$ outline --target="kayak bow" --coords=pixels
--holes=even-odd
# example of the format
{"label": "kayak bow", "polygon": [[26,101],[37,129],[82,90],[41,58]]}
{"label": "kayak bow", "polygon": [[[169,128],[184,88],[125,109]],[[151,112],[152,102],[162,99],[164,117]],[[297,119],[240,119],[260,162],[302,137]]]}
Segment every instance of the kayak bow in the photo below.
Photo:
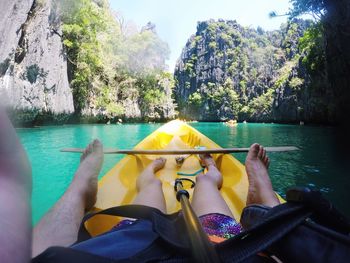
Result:
{"label": "kayak bow", "polygon": [[[137,193],[135,185],[138,176],[146,166],[160,156],[154,155],[143,155],[127,155],[114,166],[110,171],[105,174],[99,182],[99,187],[97,201],[94,210],[97,211],[116,206],[131,204]],[[195,147],[202,146],[206,149],[220,149],[221,147],[192,127],[182,121],[174,120],[162,126],[139,143],[133,150],[159,150],[174,151],[195,149]],[[230,154],[217,153],[212,155],[217,165],[223,176],[223,185],[220,191],[222,195],[232,212],[236,220],[240,219],[241,213],[245,205],[248,188],[248,182],[244,166]],[[181,166],[177,165],[174,154],[162,156],[167,159],[165,167],[157,173],[158,178],[162,181],[162,185],[168,213],[173,213],[180,210],[180,205],[177,201],[174,194],[174,182],[179,177],[187,178],[184,174],[190,175],[202,168],[197,155],[193,155],[187,156]],[[88,231],[94,236],[109,230],[121,219],[113,216],[99,215],[89,220],[86,224]],[[192,198],[192,190],[188,190],[191,196]]]}

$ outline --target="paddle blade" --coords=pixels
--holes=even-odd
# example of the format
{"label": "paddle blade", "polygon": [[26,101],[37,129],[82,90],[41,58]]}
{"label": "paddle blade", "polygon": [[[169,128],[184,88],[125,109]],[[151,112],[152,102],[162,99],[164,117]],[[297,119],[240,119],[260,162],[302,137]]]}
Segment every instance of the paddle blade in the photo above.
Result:
{"label": "paddle blade", "polygon": [[294,146],[283,146],[279,147],[264,147],[264,149],[268,152],[277,152],[288,151],[292,151],[299,150],[299,148]]}

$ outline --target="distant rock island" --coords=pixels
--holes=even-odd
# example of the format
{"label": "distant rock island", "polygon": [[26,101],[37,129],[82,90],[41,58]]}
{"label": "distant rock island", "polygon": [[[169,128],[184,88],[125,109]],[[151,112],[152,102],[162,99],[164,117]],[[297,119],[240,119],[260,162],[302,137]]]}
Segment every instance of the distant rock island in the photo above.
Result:
{"label": "distant rock island", "polygon": [[175,71],[175,95],[180,117],[206,121],[222,121],[233,119],[261,122],[271,121],[282,122],[297,122],[301,121],[314,122],[327,122],[329,115],[326,107],[321,107],[329,100],[324,95],[326,84],[323,77],[322,65],[312,69],[310,64],[316,62],[307,60],[310,49],[307,43],[308,39],[302,38],[304,34],[312,25],[311,21],[295,19],[281,26],[280,30],[266,31],[261,28],[242,27],[236,21],[212,20],[197,23],[197,32],[190,37],[177,63]]}

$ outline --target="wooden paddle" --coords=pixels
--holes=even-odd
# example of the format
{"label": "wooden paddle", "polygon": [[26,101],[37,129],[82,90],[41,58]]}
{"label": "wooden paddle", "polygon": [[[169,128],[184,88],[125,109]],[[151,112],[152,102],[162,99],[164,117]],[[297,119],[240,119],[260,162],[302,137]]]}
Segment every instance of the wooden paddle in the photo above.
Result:
{"label": "wooden paddle", "polygon": [[[216,154],[223,153],[221,154],[234,153],[241,153],[248,152],[250,148],[219,148],[215,149],[192,149],[170,150],[141,150],[137,149],[133,150],[113,149],[105,149],[103,154],[123,154],[134,155],[138,154],[147,155],[171,155],[194,154]],[[299,148],[292,146],[282,146],[278,147],[263,147],[268,152],[277,152],[292,151],[299,150]],[[80,148],[66,148],[59,151],[64,152],[82,153],[86,149]]]}

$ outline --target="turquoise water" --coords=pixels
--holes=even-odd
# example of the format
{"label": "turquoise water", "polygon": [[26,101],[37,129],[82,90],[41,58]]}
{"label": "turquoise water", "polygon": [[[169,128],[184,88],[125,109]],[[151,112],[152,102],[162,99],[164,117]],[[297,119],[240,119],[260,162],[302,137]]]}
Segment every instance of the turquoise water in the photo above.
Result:
{"label": "turquoise water", "polygon": [[[349,181],[345,173],[341,172],[332,153],[332,140],[335,129],[328,127],[317,127],[269,124],[240,124],[235,127],[228,127],[220,123],[192,123],[191,125],[223,147],[247,147],[254,142],[258,142],[266,146],[294,145],[300,147],[300,151],[295,152],[271,153],[270,175],[275,190],[283,195],[287,188],[296,185],[306,185],[320,189],[329,198],[346,214],[350,215],[350,205],[345,201],[349,199]],[[122,125],[79,125],[25,129],[18,129],[19,136],[27,151],[33,168],[33,222],[36,223],[43,215],[58,199],[64,192],[70,182],[79,163],[79,154],[65,153],[59,153],[60,149],[66,147],[84,147],[94,138],[100,139],[106,147],[131,148],[146,136],[162,125],[158,124],[124,124]],[[106,155],[103,169],[100,176],[110,169],[123,156],[113,155]],[[246,154],[234,154],[240,161],[244,161]]]}

